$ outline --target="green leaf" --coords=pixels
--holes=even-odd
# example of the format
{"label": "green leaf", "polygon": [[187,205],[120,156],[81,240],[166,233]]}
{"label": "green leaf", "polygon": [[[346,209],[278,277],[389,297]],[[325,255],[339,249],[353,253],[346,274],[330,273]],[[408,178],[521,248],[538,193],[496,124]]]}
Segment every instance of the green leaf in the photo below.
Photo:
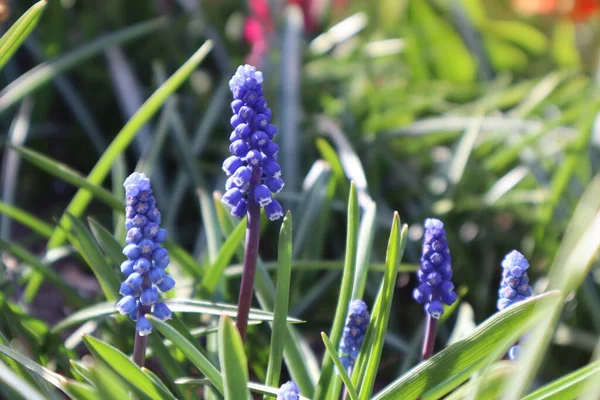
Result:
{"label": "green leaf", "polygon": [[0,39],[0,71],[12,56],[37,25],[47,3],[47,0],[41,0],[28,9],[11,27]]}
{"label": "green leaf", "polygon": [[156,400],[167,399],[176,399],[169,391],[164,389],[161,385],[158,385],[151,379],[129,358],[119,350],[104,342],[91,336],[85,335],[83,340],[87,347],[96,359],[101,360],[114,370],[118,375],[122,377],[135,387],[151,398]]}
{"label": "green leaf", "polygon": [[186,356],[188,360],[198,368],[202,374],[204,374],[217,389],[220,393],[224,393],[223,381],[219,370],[189,341],[185,337],[169,324],[156,318],[149,314],[148,316],[156,330],[168,339]]}
{"label": "green leaf", "polygon": [[0,201],[0,213],[4,214],[26,226],[34,231],[40,235],[44,237],[49,237],[53,231],[53,227],[49,224],[39,219],[33,215],[21,209],[5,203]]}
{"label": "green leaf", "polygon": [[43,400],[46,398],[26,381],[11,370],[7,367],[4,363],[0,362],[0,381],[2,381],[13,390],[19,394],[25,399],[30,400]]}
{"label": "green leaf", "polygon": [[44,171],[64,181],[89,192],[96,198],[114,209],[124,213],[125,204],[114,196],[112,193],[98,185],[92,184],[83,176],[78,172],[72,169],[66,165],[25,147],[10,146],[15,151],[24,159],[30,162]]}
{"label": "green leaf", "polygon": [[[428,360],[421,363],[393,382],[375,396],[372,400],[388,400],[404,398],[417,398],[427,391],[452,377],[461,373],[472,365],[481,361],[503,349],[507,350],[515,341],[534,325],[544,318],[547,310],[557,304],[561,299],[560,291],[552,291],[523,301],[495,314],[480,325],[470,335],[441,351]],[[471,369],[468,374],[463,374],[462,379],[466,379],[478,370]],[[438,398],[447,393],[438,387]]]}
{"label": "green leaf", "polygon": [[118,266],[126,259],[122,252],[123,246],[119,244],[109,231],[101,225],[92,217],[88,217],[88,223],[91,231],[95,239],[106,254],[110,259],[113,265]]}
{"label": "green leaf", "polygon": [[247,361],[242,340],[236,327],[227,316],[222,316],[219,325],[219,359],[224,380],[224,397],[227,399],[246,399],[250,398],[250,393],[247,387],[248,379]]}
{"label": "green leaf", "polygon": [[[473,379],[453,392],[444,399],[448,400],[459,400],[467,398],[496,399],[501,395],[501,385],[505,376],[513,372],[516,369],[515,362],[499,362],[491,366],[487,372],[482,376]],[[423,400],[434,400],[440,397],[435,393],[429,394],[431,391],[423,395]]]}
{"label": "green leaf", "polygon": [[[406,224],[401,229],[399,216],[397,211],[394,216],[386,254],[386,270],[381,287],[375,303],[363,345],[362,350],[356,365],[357,376],[363,378],[358,380],[359,384],[360,400],[370,398],[377,374],[390,314],[397,273],[397,267],[403,255],[406,244],[408,227]],[[362,372],[364,364],[364,376]]]}
{"label": "green leaf", "polygon": [[122,378],[126,378],[115,373],[107,367],[101,364],[96,364],[90,368],[90,375],[98,394],[97,398],[105,400],[117,400],[128,399],[133,397],[126,383]]}
{"label": "green leaf", "polygon": [[221,247],[218,252],[217,256],[207,270],[202,281],[202,288],[208,294],[205,296],[210,298],[216,289],[219,282],[223,274],[224,269],[228,265],[245,236],[247,221],[245,217],[235,228],[232,233]]}
{"label": "green leaf", "polygon": [[197,264],[192,255],[190,255],[185,249],[168,240],[162,244],[168,251],[171,261],[179,266],[192,276],[197,279],[201,279],[203,272],[201,266]]}
{"label": "green leaf", "polygon": [[361,220],[358,236],[357,251],[357,263],[356,272],[353,284],[352,294],[351,299],[357,299],[363,297],[368,272],[374,270],[373,266],[370,262],[371,255],[376,228],[377,206],[375,202],[369,202],[364,208],[364,214]]}
{"label": "green leaf", "polygon": [[595,362],[587,365],[550,383],[545,385],[523,398],[523,400],[560,399],[574,399],[579,397],[585,387],[588,378],[592,379],[594,375],[600,373],[600,361]]}
{"label": "green leaf", "polygon": [[552,37],[552,55],[555,62],[562,67],[578,67],[582,62],[577,46],[576,33],[576,24],[568,18],[560,18],[554,25],[554,29]]}
{"label": "green leaf", "polygon": [[[348,205],[346,252],[344,270],[342,278],[336,311],[331,330],[331,338],[332,342],[337,343],[340,341],[342,333],[350,299],[356,266],[356,259],[357,239],[359,219],[359,212],[357,192],[354,183],[351,183]],[[340,377],[332,377],[333,373],[333,361],[327,357],[322,362],[321,374],[315,391],[314,400],[325,400],[331,383]]]}
{"label": "green leaf", "polygon": [[108,301],[115,301],[120,297],[119,292],[120,282],[116,274],[116,266],[110,266],[105,259],[88,229],[84,225],[80,220],[71,215],[67,214],[66,217],[74,231],[73,236],[69,235],[69,238],[80,254],[85,260],[96,277]]}
{"label": "green leaf", "polygon": [[548,47],[548,40],[544,34],[532,26],[521,21],[515,20],[489,20],[481,26],[484,32],[490,32],[509,42],[511,42],[517,45],[534,55],[539,55],[545,52]]}
{"label": "green leaf", "polygon": [[109,48],[151,33],[167,26],[167,18],[159,18],[154,20],[143,22],[114,33],[107,35],[74,50],[53,61],[41,64],[22,75],[2,90],[0,92],[0,114],[32,92],[43,85],[51,81],[58,75],[65,72],[93,56],[100,53]]}
{"label": "green leaf", "polygon": [[347,393],[351,400],[358,400],[358,395],[354,386],[352,382],[337,353],[336,347],[332,344],[325,332],[321,332],[321,336],[324,344],[326,348],[327,353],[334,363],[337,369],[337,372],[340,376],[346,387]]}
{"label": "green leaf", "polygon": [[[113,163],[127,148],[141,127],[149,121],[169,97],[175,92],[206,56],[212,47],[212,42],[207,41],[159,88],[150,97],[140,108],[125,125],[94,166],[87,179],[90,184],[99,185],[103,182],[110,170]],[[70,225],[67,213],[79,218],[85,210],[93,196],[85,190],[80,189],[70,203],[60,223],[64,230],[69,231]],[[66,235],[62,230],[55,230],[48,244],[48,248],[59,246],[63,243]]]}
{"label": "green leaf", "polygon": [[292,216],[289,210],[284,218],[279,234],[278,253],[278,261],[279,267],[277,273],[277,280],[274,313],[269,354],[269,360],[267,370],[267,375],[265,381],[265,385],[275,387],[279,385],[280,374],[283,360],[283,354],[287,329],[286,322],[288,312],[290,284],[292,249]]}

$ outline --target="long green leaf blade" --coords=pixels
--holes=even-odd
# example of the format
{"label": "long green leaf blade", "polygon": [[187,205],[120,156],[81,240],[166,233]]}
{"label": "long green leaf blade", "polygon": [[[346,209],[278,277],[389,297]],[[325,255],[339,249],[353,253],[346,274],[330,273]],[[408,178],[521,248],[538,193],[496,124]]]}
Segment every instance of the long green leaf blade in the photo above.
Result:
{"label": "long green leaf blade", "polygon": [[47,4],[47,0],[41,0],[28,9],[11,27],[0,39],[0,71],[36,26]]}
{"label": "long green leaf blade", "polygon": [[[113,163],[129,145],[138,131],[161,107],[171,94],[175,92],[206,56],[212,47],[212,42],[207,41],[162,85],[152,95],[140,108],[117,135],[98,161],[86,179],[93,185],[99,185],[103,182],[110,170]],[[80,189],[67,207],[66,213],[78,217],[84,212],[92,197],[90,193]],[[49,241],[48,248],[59,246],[64,242],[65,234],[62,230],[56,230]],[[61,219],[61,226],[68,231],[70,227],[70,222],[65,214]]]}
{"label": "long green leaf blade", "polygon": [[248,379],[247,361],[242,340],[235,326],[227,316],[223,316],[220,320],[219,329],[219,358],[224,381],[224,395],[226,399],[246,399],[250,398],[250,392],[247,387],[248,383]]}
{"label": "long green leaf blade", "polygon": [[284,219],[280,230],[278,248],[278,258],[279,266],[277,274],[277,280],[275,300],[274,317],[272,328],[267,375],[265,382],[267,386],[277,387],[279,384],[280,375],[283,359],[283,354],[287,329],[286,323],[289,301],[292,249],[292,213],[288,211]]}
{"label": "long green leaf blade", "polygon": [[358,395],[354,386],[337,353],[337,349],[335,347],[331,342],[326,334],[323,331],[321,334],[323,342],[326,348],[327,355],[331,358],[334,363],[338,373],[340,374],[341,378],[345,385],[349,396],[351,400],[358,400]]}

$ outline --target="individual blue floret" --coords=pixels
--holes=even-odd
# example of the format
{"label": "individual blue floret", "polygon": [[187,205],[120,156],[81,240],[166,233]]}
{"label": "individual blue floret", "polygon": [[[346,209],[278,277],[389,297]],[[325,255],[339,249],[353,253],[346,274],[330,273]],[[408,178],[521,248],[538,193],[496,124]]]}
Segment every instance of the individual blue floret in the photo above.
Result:
{"label": "individual blue floret", "polygon": [[292,381],[288,381],[280,387],[277,396],[276,400],[298,400],[300,395],[300,390],[296,384],[296,383]]}
{"label": "individual blue floret", "polygon": [[159,291],[166,292],[175,287],[175,280],[164,271],[169,263],[168,251],[162,245],[166,238],[167,233],[165,229],[160,228],[161,216],[152,193],[149,179],[142,173],[132,173],[125,181],[124,185],[126,192],[126,226],[128,230],[126,237],[127,245],[123,248],[123,253],[128,259],[120,265],[121,272],[126,276],[120,287],[120,292],[124,297],[117,303],[116,308],[119,313],[130,316],[132,320],[137,321],[136,326],[139,335],[144,336],[149,334],[153,330],[150,321],[144,315],[151,312],[158,318],[165,320],[171,318],[171,312],[165,304],[160,301]]}
{"label": "individual blue floret", "polygon": [[345,325],[341,339],[339,343],[339,348],[341,355],[340,359],[347,371],[353,366],[359,354],[361,346],[364,340],[368,326],[370,317],[367,306],[362,300],[357,299],[350,302]]}
{"label": "individual blue floret", "polygon": [[262,86],[263,80],[262,73],[252,66],[245,65],[239,67],[229,82],[230,89],[234,99],[231,103],[231,108],[234,115],[230,121],[234,129],[230,136],[230,144],[229,149],[232,155],[223,162],[223,169],[229,177],[226,184],[226,191],[222,197],[223,203],[228,206],[232,215],[238,217],[243,217],[247,212],[247,202],[249,198],[255,200],[260,207],[264,207],[267,217],[271,220],[280,219],[284,214],[281,206],[272,196],[282,190],[284,183],[281,177],[281,169],[277,160],[278,146],[272,141],[277,130],[275,126],[271,124],[271,111],[264,98]]}
{"label": "individual blue floret", "polygon": [[513,250],[505,256],[501,264],[503,271],[498,296],[497,306],[498,310],[502,310],[517,302],[522,301],[531,296],[532,290],[529,284],[529,278],[526,272],[530,265],[525,256],[516,250]]}
{"label": "individual blue floret", "polygon": [[417,273],[420,284],[413,292],[413,296],[417,302],[424,305],[425,311],[432,317],[438,319],[443,315],[444,311],[443,304],[451,305],[456,301],[457,296],[454,290],[454,285],[451,280],[452,274],[451,258],[443,223],[439,219],[427,218],[424,224],[425,230],[420,264],[420,268]]}

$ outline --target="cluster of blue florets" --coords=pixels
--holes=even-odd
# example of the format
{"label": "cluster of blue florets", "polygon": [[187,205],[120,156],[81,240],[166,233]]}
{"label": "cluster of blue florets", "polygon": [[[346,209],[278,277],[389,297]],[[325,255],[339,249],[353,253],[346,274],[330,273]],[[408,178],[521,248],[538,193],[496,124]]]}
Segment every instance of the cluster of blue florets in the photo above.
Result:
{"label": "cluster of blue florets", "polygon": [[[532,288],[529,284],[529,278],[526,272],[530,265],[525,256],[516,250],[513,250],[505,256],[501,264],[503,269],[502,278],[498,295],[497,308],[501,311],[513,304],[522,301],[531,296],[532,292]],[[520,345],[515,345],[508,351],[508,358],[513,361],[517,359],[521,349]]]}
{"label": "cluster of blue florets", "polygon": [[296,383],[292,381],[288,381],[280,387],[277,396],[276,400],[299,400],[300,390],[296,384]]}
{"label": "cluster of blue florets", "polygon": [[339,349],[341,353],[341,362],[347,370],[353,366],[359,354],[361,346],[364,341],[369,322],[370,317],[367,306],[362,300],[357,299],[350,302],[344,330],[339,345]]}
{"label": "cluster of blue florets", "polygon": [[140,336],[148,335],[152,330],[151,322],[143,315],[151,311],[158,319],[166,320],[171,318],[171,312],[167,305],[160,301],[159,291],[166,292],[172,289],[175,285],[175,280],[164,271],[170,262],[167,250],[160,244],[166,240],[167,230],[160,228],[161,214],[156,207],[149,180],[144,173],[132,173],[125,181],[124,185],[126,192],[126,226],[128,230],[126,239],[127,245],[123,248],[123,253],[128,259],[121,264],[121,271],[128,277],[121,283],[120,292],[124,297],[117,303],[116,308],[122,315],[129,315],[132,320],[136,321],[136,328]]}
{"label": "cluster of blue florets", "polygon": [[276,220],[283,216],[283,208],[272,195],[281,191],[284,185],[281,175],[281,168],[277,161],[278,146],[272,141],[277,130],[271,123],[271,109],[267,107],[267,103],[263,96],[262,84],[263,80],[262,73],[252,66],[246,65],[239,67],[229,82],[230,89],[234,99],[231,104],[233,115],[230,121],[234,129],[230,136],[230,151],[232,155],[223,162],[223,169],[229,177],[226,183],[226,192],[222,198],[223,203],[229,207],[232,215],[241,218],[247,213],[249,195],[262,207],[270,220]]}
{"label": "cluster of blue florets", "polygon": [[420,284],[413,292],[413,296],[417,302],[424,305],[425,311],[432,317],[438,319],[442,316],[444,312],[443,303],[447,305],[452,305],[458,297],[454,291],[454,285],[451,280],[452,274],[451,258],[443,223],[439,219],[427,218],[424,224],[425,230],[420,264],[420,268],[417,273]]}
{"label": "cluster of blue florets", "polygon": [[532,292],[528,275],[526,271],[530,265],[526,258],[518,250],[513,250],[505,256],[501,264],[503,269],[502,278],[498,295],[497,307],[500,311],[517,302],[522,301],[531,296]]}

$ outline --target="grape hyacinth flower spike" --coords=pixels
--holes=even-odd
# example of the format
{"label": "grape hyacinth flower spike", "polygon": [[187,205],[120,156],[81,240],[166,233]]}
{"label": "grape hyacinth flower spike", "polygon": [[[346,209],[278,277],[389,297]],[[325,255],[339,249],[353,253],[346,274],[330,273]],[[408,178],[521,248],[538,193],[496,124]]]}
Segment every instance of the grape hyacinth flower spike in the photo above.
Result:
{"label": "grape hyacinth flower spike", "polygon": [[[497,309],[501,311],[513,304],[524,300],[531,296],[532,292],[532,288],[529,284],[529,278],[526,272],[530,265],[525,256],[516,250],[513,250],[505,256],[501,264],[503,270],[502,277],[498,294]],[[508,358],[513,361],[517,359],[521,347],[517,344],[510,349],[508,353]]]}
{"label": "grape hyacinth flower spike", "polygon": [[123,248],[123,253],[128,259],[121,264],[121,271],[126,277],[120,288],[120,294],[124,296],[117,304],[116,308],[121,314],[129,316],[136,324],[136,332],[133,356],[134,362],[141,367],[144,363],[147,341],[147,336],[152,332],[152,325],[145,315],[149,313],[162,320],[167,320],[171,318],[171,312],[167,305],[160,301],[159,292],[167,292],[175,286],[175,280],[164,271],[169,263],[168,251],[161,245],[165,240],[167,233],[165,229],[160,228],[161,214],[156,207],[155,201],[150,185],[150,180],[142,173],[135,172],[128,177],[123,184],[126,191],[126,220],[125,225],[128,230],[126,238],[127,245]]}
{"label": "grape hyacinth flower spike", "polygon": [[341,340],[340,339],[339,348],[341,355],[340,359],[345,369],[349,372],[354,365],[365,337],[370,318],[367,305],[362,300],[358,299],[350,302],[347,316]]}
{"label": "grape hyacinth flower spike", "polygon": [[300,395],[300,390],[296,384],[296,383],[292,381],[288,381],[280,387],[279,391],[278,391],[276,400],[298,400]]}
{"label": "grape hyacinth flower spike", "polygon": [[248,316],[253,293],[254,278],[258,253],[259,235],[260,209],[264,208],[267,217],[272,221],[279,219],[284,215],[282,207],[272,196],[282,190],[284,183],[281,177],[281,169],[277,161],[278,146],[272,141],[277,130],[271,123],[271,110],[263,96],[263,74],[253,66],[245,65],[239,67],[229,82],[229,86],[233,96],[231,107],[233,114],[230,120],[233,130],[230,136],[230,144],[229,149],[232,155],[223,162],[223,169],[229,177],[226,183],[226,191],[222,197],[222,202],[229,208],[232,215],[239,218],[248,215],[246,237],[244,266],[241,283],[236,324],[241,336],[245,341]]}
{"label": "grape hyacinth flower spike", "polygon": [[437,321],[444,313],[443,304],[452,305],[458,297],[454,291],[454,285],[451,280],[452,274],[451,258],[443,223],[439,219],[427,218],[424,224],[425,229],[420,264],[420,268],[417,272],[419,286],[413,291],[413,296],[417,302],[424,305],[424,309],[427,314],[427,322],[421,360],[425,360],[431,357],[435,341],[437,326]]}

